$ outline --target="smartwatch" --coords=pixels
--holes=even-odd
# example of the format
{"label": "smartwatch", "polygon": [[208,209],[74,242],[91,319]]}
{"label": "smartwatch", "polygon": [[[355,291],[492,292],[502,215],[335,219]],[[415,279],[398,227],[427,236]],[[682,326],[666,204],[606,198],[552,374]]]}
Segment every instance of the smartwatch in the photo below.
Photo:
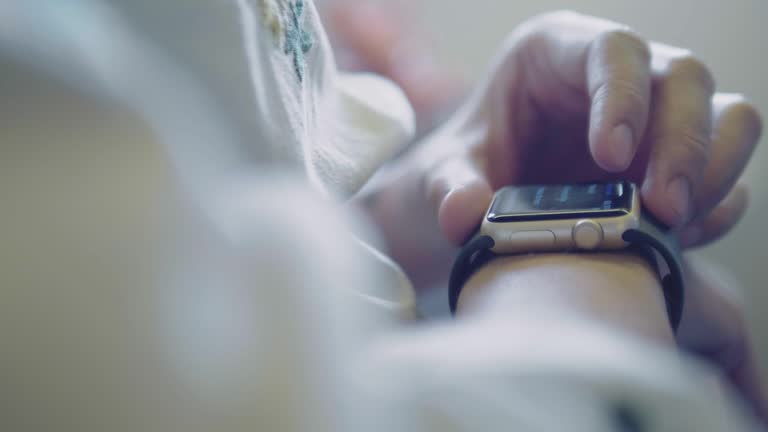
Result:
{"label": "smartwatch", "polygon": [[449,280],[449,304],[451,313],[455,313],[459,297],[464,284],[474,272],[496,256],[542,252],[607,251],[635,248],[648,257],[659,271],[671,327],[676,331],[681,319],[684,301],[683,268],[678,241],[671,231],[648,214],[642,213],[638,187],[631,183],[622,181],[587,184],[510,186],[500,189],[496,194],[476,235],[462,248],[455,261]]}

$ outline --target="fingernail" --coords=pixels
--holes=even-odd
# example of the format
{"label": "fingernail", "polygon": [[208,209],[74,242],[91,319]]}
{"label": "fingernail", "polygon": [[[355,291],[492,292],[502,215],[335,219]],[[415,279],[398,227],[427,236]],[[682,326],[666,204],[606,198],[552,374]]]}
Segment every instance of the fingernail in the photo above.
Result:
{"label": "fingernail", "polygon": [[631,128],[625,124],[623,124],[614,128],[612,133],[613,137],[613,151],[615,160],[622,171],[627,169],[631,163],[634,151],[633,150],[634,146],[633,142],[634,138]]}
{"label": "fingernail", "polygon": [[674,212],[677,219],[674,225],[679,226],[685,224],[690,219],[691,203],[691,185],[687,178],[681,176],[676,178],[668,184],[667,191],[668,197],[672,203],[672,209]]}

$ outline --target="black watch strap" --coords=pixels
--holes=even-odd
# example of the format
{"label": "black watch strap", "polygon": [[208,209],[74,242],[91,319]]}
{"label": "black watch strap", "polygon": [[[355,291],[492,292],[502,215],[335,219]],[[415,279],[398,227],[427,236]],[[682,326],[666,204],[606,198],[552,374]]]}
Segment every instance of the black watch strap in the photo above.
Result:
{"label": "black watch strap", "polygon": [[475,235],[461,250],[454,262],[449,281],[449,303],[451,314],[455,314],[460,294],[465,283],[474,272],[494,256],[490,249],[494,247],[495,243],[491,237],[484,235]]}
{"label": "black watch strap", "polygon": [[[684,303],[684,286],[683,263],[679,245],[675,236],[660,223],[647,216],[642,218],[639,228],[627,230],[622,236],[626,242],[644,249],[657,252],[665,261],[669,273],[661,277],[662,286],[671,327],[675,332],[681,321]],[[496,256],[491,250],[496,244],[491,237],[483,235],[475,235],[461,250],[454,263],[449,280],[449,304],[451,313],[455,314],[460,294],[465,283],[475,271]],[[647,254],[652,257],[656,254]]]}
{"label": "black watch strap", "polygon": [[622,237],[628,243],[649,248],[656,252],[664,259],[668,272],[661,280],[667,307],[667,311],[672,329],[676,331],[681,321],[684,304],[684,284],[683,261],[679,244],[677,238],[661,223],[648,216],[643,216],[637,229],[627,230]]}

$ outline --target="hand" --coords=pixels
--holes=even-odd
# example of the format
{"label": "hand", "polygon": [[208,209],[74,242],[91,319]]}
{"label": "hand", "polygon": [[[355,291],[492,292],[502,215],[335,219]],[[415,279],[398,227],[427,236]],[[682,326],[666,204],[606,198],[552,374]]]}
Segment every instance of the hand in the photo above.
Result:
{"label": "hand", "polygon": [[[760,114],[739,95],[715,93],[714,79],[706,66],[686,50],[647,41],[618,24],[569,12],[557,12],[532,19],[511,35],[486,80],[462,110],[420,150],[421,161],[430,161],[426,184],[427,194],[438,212],[440,225],[446,237],[460,244],[480,221],[495,188],[514,183],[563,182],[629,179],[641,184],[645,207],[669,225],[681,229],[688,245],[700,245],[718,238],[737,222],[747,205],[745,189],[734,186],[749,159],[761,133]],[[436,153],[441,159],[434,164]]]}
{"label": "hand", "polygon": [[[641,184],[644,206],[661,220],[680,231],[685,247],[699,246],[717,239],[736,224],[748,206],[746,188],[735,186],[761,135],[761,116],[740,95],[716,93],[714,80],[708,68],[688,51],[645,40],[619,24],[568,12],[559,12],[534,18],[511,35],[486,80],[458,114],[422,146],[414,157],[424,171],[425,194],[435,209],[443,235],[460,245],[480,222],[496,188],[513,183],[583,182],[625,178]],[[689,300],[677,342],[721,367],[762,416],[768,420],[764,391],[759,382],[741,310],[724,301],[711,278],[705,278],[700,268],[692,265],[688,273]]]}
{"label": "hand", "polygon": [[749,333],[737,282],[727,277],[726,271],[718,269],[716,264],[695,256],[688,256],[686,260],[687,290],[683,319],[677,333],[678,343],[684,348],[718,367],[724,375],[745,397],[750,402],[758,416],[768,425],[768,391],[764,385],[750,332]]}

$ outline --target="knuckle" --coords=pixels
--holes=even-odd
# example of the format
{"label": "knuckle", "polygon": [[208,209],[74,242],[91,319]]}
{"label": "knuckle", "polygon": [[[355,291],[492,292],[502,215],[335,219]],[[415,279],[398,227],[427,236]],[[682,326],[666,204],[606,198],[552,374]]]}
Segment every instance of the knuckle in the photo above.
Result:
{"label": "knuckle", "polygon": [[703,169],[708,163],[710,156],[710,137],[701,131],[691,128],[687,128],[680,131],[680,138],[678,144],[684,153],[686,160]]}
{"label": "knuckle", "polygon": [[534,47],[539,46],[543,43],[548,43],[549,36],[553,29],[557,29],[564,23],[580,19],[581,15],[575,12],[568,10],[558,10],[543,13],[525,21],[506,37],[503,44],[506,52],[514,51],[521,46],[530,46]]}
{"label": "knuckle", "polygon": [[582,15],[569,10],[557,10],[543,13],[525,21],[514,31],[509,34],[504,41],[505,52],[514,51],[517,46],[533,44],[535,46],[542,43],[548,38],[548,34],[554,29],[559,28],[562,24],[582,19]]}
{"label": "knuckle", "polygon": [[609,30],[603,33],[596,40],[596,45],[602,45],[609,49],[616,50],[620,52],[631,53],[639,56],[649,63],[651,56],[651,52],[649,43],[637,33],[627,27]]}
{"label": "knuckle", "polygon": [[711,92],[713,92],[715,87],[715,80],[708,66],[700,59],[691,53],[688,52],[681,56],[670,60],[668,70],[669,76],[688,81],[693,80],[699,83]]}
{"label": "knuckle", "polygon": [[515,31],[507,35],[502,44],[502,51],[507,57],[514,56],[521,56],[536,52],[541,52],[550,42],[546,29],[541,27],[536,27],[532,25],[523,25]]}
{"label": "knuckle", "polygon": [[570,22],[582,19],[584,16],[572,10],[565,9],[561,9],[543,13],[533,20],[539,19],[542,23],[553,24],[560,24],[566,22]]}

